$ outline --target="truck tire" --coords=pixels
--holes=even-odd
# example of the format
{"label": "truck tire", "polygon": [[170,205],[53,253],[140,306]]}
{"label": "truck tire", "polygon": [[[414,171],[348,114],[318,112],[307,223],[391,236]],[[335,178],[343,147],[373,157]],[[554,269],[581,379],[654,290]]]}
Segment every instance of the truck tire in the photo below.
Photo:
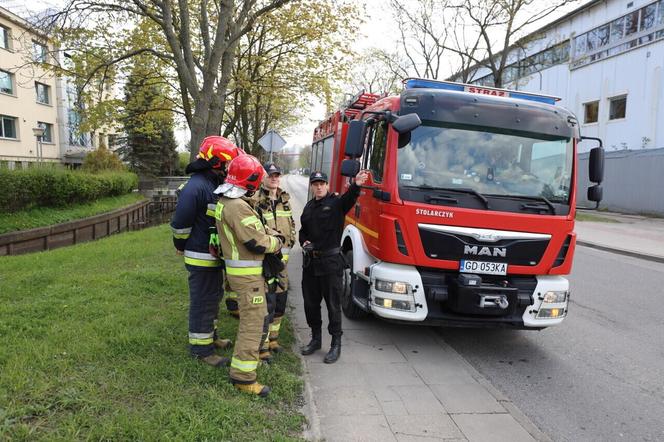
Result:
{"label": "truck tire", "polygon": [[352,270],[353,266],[353,253],[352,249],[347,251],[344,255],[348,268],[344,268],[343,279],[343,289],[341,299],[342,309],[345,316],[349,319],[361,319],[366,317],[368,313],[358,306],[352,299],[352,289],[356,279],[357,279]]}

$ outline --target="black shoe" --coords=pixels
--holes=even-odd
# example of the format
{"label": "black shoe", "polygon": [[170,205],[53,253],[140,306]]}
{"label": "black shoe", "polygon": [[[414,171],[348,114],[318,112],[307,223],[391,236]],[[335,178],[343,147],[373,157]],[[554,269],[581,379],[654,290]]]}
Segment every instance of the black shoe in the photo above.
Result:
{"label": "black shoe", "polygon": [[309,343],[305,346],[301,348],[301,355],[309,355],[322,348],[321,334],[319,332],[318,334],[314,333]]}
{"label": "black shoe", "polygon": [[333,336],[331,346],[329,351],[324,358],[324,362],[329,364],[334,363],[339,359],[341,350],[341,336]]}

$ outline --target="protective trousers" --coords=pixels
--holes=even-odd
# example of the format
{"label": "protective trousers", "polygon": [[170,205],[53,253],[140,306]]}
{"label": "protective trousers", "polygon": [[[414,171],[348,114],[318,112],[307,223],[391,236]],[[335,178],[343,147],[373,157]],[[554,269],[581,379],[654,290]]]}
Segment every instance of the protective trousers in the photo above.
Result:
{"label": "protective trousers", "polygon": [[277,341],[279,336],[281,325],[281,321],[285,313],[287,303],[288,291],[275,294],[276,298],[274,313],[271,317],[270,325],[269,330],[269,341]]}
{"label": "protective trousers", "polygon": [[228,281],[226,281],[225,286],[225,302],[227,309],[231,314],[235,313],[239,313],[238,299],[237,301],[238,296],[236,292],[232,291],[228,285]]}
{"label": "protective trousers", "polygon": [[223,288],[222,284],[223,274],[220,268],[210,269],[187,265],[190,296],[189,319],[189,341],[191,355],[198,357],[205,357],[211,355],[215,349],[213,343],[216,338],[216,323],[220,302],[223,296]]}
{"label": "protective trousers", "polygon": [[230,376],[232,383],[250,384],[256,381],[256,372],[259,360],[259,351],[267,335],[269,320],[267,306],[267,292],[265,282],[262,275],[250,276],[234,276],[228,275],[229,288],[237,293],[239,308],[241,313],[239,321],[238,332],[233,355],[231,361]]}
{"label": "protective trousers", "polygon": [[305,314],[307,323],[313,332],[320,331],[322,326],[321,311],[321,302],[324,298],[327,307],[329,320],[328,329],[329,333],[333,336],[342,336],[341,311],[341,302],[342,276],[336,272],[317,276],[311,267],[306,267],[303,272],[302,288],[304,300]]}
{"label": "protective trousers", "polygon": [[261,353],[265,351],[269,351],[269,343],[270,339],[269,335],[275,316],[276,305],[277,299],[277,293],[268,290],[267,297],[268,323],[268,333],[266,333],[264,339],[263,344],[261,348]]}

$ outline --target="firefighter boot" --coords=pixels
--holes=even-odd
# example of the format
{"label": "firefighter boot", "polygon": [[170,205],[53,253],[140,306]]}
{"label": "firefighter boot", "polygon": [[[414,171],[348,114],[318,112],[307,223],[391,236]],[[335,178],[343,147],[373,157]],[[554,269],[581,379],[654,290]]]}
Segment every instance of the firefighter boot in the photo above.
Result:
{"label": "firefighter boot", "polygon": [[270,387],[262,385],[256,382],[249,384],[245,384],[237,383],[233,386],[238,390],[242,392],[251,394],[256,395],[260,397],[267,397],[271,391]]}
{"label": "firefighter boot", "polygon": [[301,348],[301,355],[309,355],[313,353],[317,350],[321,349],[322,345],[321,336],[321,330],[312,330],[312,337],[309,343],[305,346]]}
{"label": "firefighter boot", "polygon": [[280,346],[277,340],[271,340],[269,343],[269,348],[270,352],[275,353],[279,353],[284,350],[282,348],[281,346]]}
{"label": "firefighter boot", "polygon": [[226,367],[230,365],[230,359],[225,357],[220,356],[215,354],[210,355],[205,357],[198,358],[203,362],[214,367]]}
{"label": "firefighter boot", "polygon": [[329,351],[324,358],[324,362],[330,364],[336,362],[340,356],[341,348],[341,336],[333,336],[332,339],[331,346]]}
{"label": "firefighter boot", "polygon": [[272,355],[269,349],[267,348],[262,348],[259,353],[259,358],[262,362],[270,364],[272,361]]}
{"label": "firefighter boot", "polygon": [[233,343],[230,339],[226,339],[218,338],[213,342],[214,347],[221,350],[229,348],[233,345]]}

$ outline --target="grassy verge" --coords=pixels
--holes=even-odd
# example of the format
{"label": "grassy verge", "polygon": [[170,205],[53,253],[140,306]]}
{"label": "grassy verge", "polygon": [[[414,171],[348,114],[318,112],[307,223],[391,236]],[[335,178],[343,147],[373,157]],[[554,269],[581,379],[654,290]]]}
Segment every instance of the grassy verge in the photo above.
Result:
{"label": "grassy verge", "polygon": [[47,226],[64,222],[76,220],[110,211],[124,207],[145,199],[143,196],[137,193],[131,193],[119,196],[102,198],[93,202],[67,206],[65,207],[36,207],[31,209],[19,211],[11,213],[4,213],[0,212],[0,234],[15,231]]}
{"label": "grassy verge", "polygon": [[587,221],[594,222],[615,223],[620,223],[620,221],[611,218],[599,216],[598,215],[576,211],[576,221]]}
{"label": "grassy verge", "polygon": [[[300,362],[290,350],[279,354],[274,364],[259,368],[259,379],[274,388],[269,399],[249,397],[234,391],[228,381],[228,369],[215,369],[190,359],[187,348],[187,276],[180,257],[174,256],[168,226],[163,226],[117,235],[97,241],[47,252],[0,258],[0,374],[0,440],[281,440],[297,438],[304,419],[297,411],[302,391]],[[237,322],[222,309],[220,327],[223,336],[235,336]],[[294,341],[291,326],[282,327],[285,347],[289,349]]]}

